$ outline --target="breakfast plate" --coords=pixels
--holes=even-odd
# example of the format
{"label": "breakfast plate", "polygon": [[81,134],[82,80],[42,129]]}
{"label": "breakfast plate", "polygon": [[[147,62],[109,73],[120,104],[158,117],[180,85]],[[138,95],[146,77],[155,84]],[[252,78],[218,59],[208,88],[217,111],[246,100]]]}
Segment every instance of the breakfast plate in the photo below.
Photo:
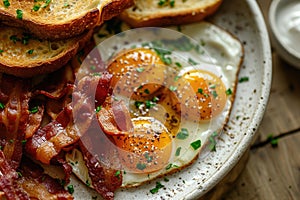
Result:
{"label": "breakfast plate", "polygon": [[[138,187],[124,189],[120,189],[115,192],[115,199],[195,199],[202,196],[216,185],[235,165],[249,147],[254,137],[263,115],[269,96],[272,72],[270,46],[266,27],[262,15],[256,2],[251,0],[246,0],[242,1],[236,0],[224,0],[223,4],[218,12],[207,20],[227,31],[235,37],[237,37],[243,45],[244,55],[243,60],[239,74],[235,99],[228,122],[225,126],[223,133],[218,137],[215,151],[200,155],[192,165],[178,172],[155,179]],[[229,55],[234,59],[241,59],[241,51],[235,52],[235,48],[221,49],[217,49],[226,47],[210,41],[205,47],[212,55],[221,65],[224,56]],[[78,179],[73,178],[72,183],[75,189],[74,194],[75,199],[87,199],[87,197],[94,199],[101,199],[94,191],[85,187]],[[190,25],[184,25],[176,28],[181,30],[186,34],[193,38],[197,38],[199,34],[206,35],[205,31],[200,33],[195,32],[203,23],[197,23]],[[214,55],[215,52],[223,52],[227,52],[223,54]],[[206,37],[213,37],[213,34]],[[230,41],[225,39],[225,43]],[[154,188],[158,189],[153,192]]]}

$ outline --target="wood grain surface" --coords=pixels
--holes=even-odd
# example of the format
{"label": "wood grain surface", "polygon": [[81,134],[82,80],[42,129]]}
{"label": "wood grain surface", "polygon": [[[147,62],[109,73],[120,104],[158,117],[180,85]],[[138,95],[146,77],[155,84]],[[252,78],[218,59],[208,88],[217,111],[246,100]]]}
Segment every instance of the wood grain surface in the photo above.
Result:
{"label": "wood grain surface", "polygon": [[[300,71],[294,68],[281,60],[277,53],[273,49],[273,81],[268,106],[262,122],[258,131],[257,138],[250,150],[249,155],[249,159],[244,169],[241,174],[232,186],[230,191],[218,199],[229,200],[300,200]],[[269,5],[272,0],[257,0],[266,18],[266,23],[268,23],[267,17]],[[275,145],[278,141],[278,145],[272,146],[270,137],[272,137]],[[239,173],[233,171],[234,174]]]}

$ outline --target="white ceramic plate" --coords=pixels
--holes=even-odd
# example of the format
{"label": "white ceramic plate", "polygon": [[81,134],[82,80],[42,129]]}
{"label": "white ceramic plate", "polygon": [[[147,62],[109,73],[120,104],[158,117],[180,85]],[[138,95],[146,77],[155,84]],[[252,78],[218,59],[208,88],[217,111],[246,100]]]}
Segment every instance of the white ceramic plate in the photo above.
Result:
{"label": "white ceramic plate", "polygon": [[[116,199],[128,199],[132,200],[151,199],[194,199],[198,198],[214,187],[235,165],[244,153],[249,147],[263,116],[268,99],[271,82],[272,71],[270,45],[267,30],[263,18],[256,1],[250,0],[224,0],[220,10],[209,21],[223,28],[234,35],[243,43],[245,51],[245,57],[240,71],[239,78],[244,77],[248,77],[250,81],[238,84],[236,97],[228,124],[226,125],[225,130],[218,142],[216,147],[217,151],[204,156],[200,156],[193,165],[177,173],[167,176],[170,181],[167,182],[163,179],[158,179],[136,188],[126,189],[121,189],[116,192]],[[78,199],[96,199],[97,194],[93,191],[88,189],[90,191],[75,190],[74,196]],[[160,181],[165,187],[155,194],[151,194],[150,190],[155,187],[156,181]],[[74,181],[75,186],[81,183]],[[92,196],[87,198],[87,194]]]}

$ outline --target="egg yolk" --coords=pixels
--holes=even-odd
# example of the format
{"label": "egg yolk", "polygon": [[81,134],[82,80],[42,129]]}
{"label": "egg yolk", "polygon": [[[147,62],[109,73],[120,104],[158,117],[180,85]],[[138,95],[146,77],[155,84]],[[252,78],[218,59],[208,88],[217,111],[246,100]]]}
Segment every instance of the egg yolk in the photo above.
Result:
{"label": "egg yolk", "polygon": [[224,84],[220,78],[214,74],[210,72],[202,70],[192,70],[182,75],[176,86],[176,90],[175,92],[180,102],[180,108],[177,108],[182,112],[184,112],[183,115],[191,119],[198,120],[209,120],[214,117],[220,114],[223,110],[226,104],[227,97],[226,92],[226,88]]}
{"label": "egg yolk", "polygon": [[134,126],[134,132],[126,135],[115,136],[114,139],[115,143],[119,148],[119,154],[122,165],[125,171],[129,172],[138,173],[148,173],[152,172],[157,171],[165,167],[168,163],[171,155],[172,149],[172,139],[169,132],[164,125],[157,120],[151,117],[141,117],[132,119]]}
{"label": "egg yolk", "polygon": [[163,84],[165,75],[163,66],[164,64],[158,55],[153,51],[149,49],[143,48],[137,48],[122,52],[112,60],[107,69],[113,76],[111,84],[114,88],[114,92],[121,95],[137,99],[140,97],[144,97],[152,94],[159,89],[162,84]]}

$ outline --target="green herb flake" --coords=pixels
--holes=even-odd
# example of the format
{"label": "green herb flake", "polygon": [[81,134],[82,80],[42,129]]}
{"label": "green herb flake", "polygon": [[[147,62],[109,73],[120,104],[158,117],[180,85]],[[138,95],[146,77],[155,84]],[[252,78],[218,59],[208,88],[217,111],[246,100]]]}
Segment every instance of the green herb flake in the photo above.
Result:
{"label": "green herb flake", "polygon": [[189,58],[188,61],[189,64],[193,65],[197,65],[198,63],[191,58]]}
{"label": "green herb flake", "polygon": [[201,146],[201,140],[197,140],[195,141],[190,144],[193,149],[196,150],[200,148]]}
{"label": "green herb flake", "polygon": [[137,109],[139,109],[142,104],[143,106],[143,102],[139,101],[135,101],[135,103],[134,103]]}
{"label": "green herb flake", "polygon": [[70,194],[73,194],[74,193],[74,189],[73,185],[69,185],[68,184],[67,189]]}
{"label": "green herb flake", "polygon": [[215,99],[219,96],[218,95],[216,91],[214,90],[212,91],[211,92],[211,93]]}
{"label": "green herb flake", "polygon": [[118,178],[120,178],[121,171],[119,170],[117,171],[116,171],[114,176]]}
{"label": "green herb flake", "polygon": [[217,132],[213,132],[209,138],[209,143],[208,147],[210,150],[211,151],[216,151],[216,145],[217,143],[215,138],[219,135],[218,134]]}
{"label": "green herb flake", "polygon": [[140,170],[144,170],[146,168],[146,164],[142,163],[138,163],[136,166],[136,168]]}
{"label": "green herb flake", "polygon": [[145,69],[141,67],[137,68],[136,71],[140,73],[144,71]]}
{"label": "green herb flake", "polygon": [[166,177],[164,177],[164,181],[167,182],[169,182],[169,179]]}
{"label": "green herb flake", "polygon": [[12,139],[9,140],[10,143],[14,143],[14,140]]}
{"label": "green herb flake", "polygon": [[10,35],[10,40],[14,43],[18,42],[16,41],[20,41],[20,40],[16,35],[12,35],[11,37]]}
{"label": "green herb flake", "polygon": [[177,87],[175,86],[170,86],[169,90],[170,89],[172,91],[176,91],[177,89]]}
{"label": "green herb flake", "polygon": [[91,70],[96,70],[96,66],[93,65],[91,66],[90,67]]}
{"label": "green herb flake", "polygon": [[167,165],[165,169],[168,170],[170,170],[172,168],[178,168],[178,166],[174,164],[171,163]]}
{"label": "green herb flake", "polygon": [[153,97],[152,101],[155,102],[155,103],[159,101],[159,98],[155,96],[156,97]]}
{"label": "green herb flake", "polygon": [[175,65],[180,68],[182,68],[182,64],[178,62],[175,62]]}
{"label": "green herb flake", "polygon": [[3,0],[3,3],[6,8],[7,8],[11,5],[10,4],[9,0]]}
{"label": "green herb flake", "polygon": [[27,140],[25,139],[21,141],[22,145],[25,145],[27,142]]}
{"label": "green herb flake", "polygon": [[180,154],[182,148],[180,147],[179,146],[176,150],[175,155],[176,156],[178,157]]}
{"label": "green herb flake", "polygon": [[159,190],[160,189],[164,187],[165,186],[160,183],[161,182],[156,182],[156,187],[150,190],[150,193],[153,194],[157,193]]}
{"label": "green herb flake", "polygon": [[279,139],[275,137],[271,134],[269,136],[268,134],[267,141],[269,141],[269,143],[270,143],[272,147],[277,147],[278,145]]}
{"label": "green herb flake", "polygon": [[33,8],[31,9],[36,12],[40,9],[41,5],[39,4],[34,4]]}
{"label": "green herb flake", "polygon": [[144,92],[144,93],[149,94],[150,94],[150,93],[149,89],[145,89]]}
{"label": "green herb flake", "polygon": [[98,197],[96,196],[92,196],[92,200],[96,200]]}
{"label": "green herb flake", "polygon": [[90,187],[91,185],[89,182],[89,180],[86,180],[85,185],[86,183],[86,186]]}
{"label": "green herb flake", "polygon": [[146,100],[145,103],[146,108],[150,109],[151,108],[155,107],[156,104],[153,102],[149,100]]}
{"label": "green herb flake", "polygon": [[1,55],[4,51],[5,50],[0,49],[0,53]]}
{"label": "green herb flake", "polygon": [[38,106],[36,106],[32,108],[28,111],[32,114],[34,114],[38,112],[39,111]]}
{"label": "green herb flake", "polygon": [[226,95],[232,95],[233,92],[232,92],[231,88],[230,88],[226,90]]}
{"label": "green herb flake", "polygon": [[102,106],[97,106],[95,112],[96,110],[96,113],[100,112],[102,108]]}
{"label": "green herb flake", "polygon": [[46,0],[45,4],[44,4],[40,7],[45,8],[51,3],[51,0]]}
{"label": "green herb flake", "polygon": [[170,0],[170,6],[173,7],[175,6],[175,0]]}
{"label": "green herb flake", "polygon": [[188,138],[189,134],[188,129],[184,128],[182,128],[181,131],[178,132],[176,136],[177,139],[184,140],[187,138]]}
{"label": "green herb flake", "polygon": [[249,77],[242,77],[239,79],[239,83],[248,82],[249,81]]}
{"label": "green herb flake", "polygon": [[174,79],[174,81],[178,81],[181,77],[182,76],[176,76]]}
{"label": "green herb flake", "polygon": [[5,106],[1,101],[0,103],[0,109],[4,109],[5,107]]}
{"label": "green herb flake", "polygon": [[203,94],[204,94],[203,89],[202,88],[198,88],[198,93]]}
{"label": "green herb flake", "polygon": [[30,55],[33,54],[34,50],[35,49],[31,49],[26,52]]}
{"label": "green herb flake", "polygon": [[17,18],[17,19],[22,20],[23,18],[23,11],[19,9],[16,10]]}
{"label": "green herb flake", "polygon": [[68,7],[69,5],[69,3],[65,2],[63,7]]}
{"label": "green herb flake", "polygon": [[161,6],[165,5],[167,1],[168,0],[159,0],[158,5]]}
{"label": "green herb flake", "polygon": [[18,171],[18,173],[17,171],[18,177],[22,177],[23,176],[21,172]]}

